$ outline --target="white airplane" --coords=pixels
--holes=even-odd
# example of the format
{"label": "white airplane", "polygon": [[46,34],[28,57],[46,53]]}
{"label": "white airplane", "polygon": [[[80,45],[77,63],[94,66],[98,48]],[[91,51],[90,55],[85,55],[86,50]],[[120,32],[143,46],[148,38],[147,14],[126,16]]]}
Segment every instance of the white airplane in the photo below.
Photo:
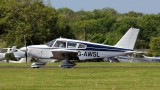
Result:
{"label": "white airplane", "polygon": [[140,57],[126,56],[118,56],[117,59],[117,61],[122,62],[150,62],[150,61],[146,59],[142,56]]}
{"label": "white airplane", "polygon": [[143,55],[142,55],[138,57],[132,56],[118,56],[117,59],[119,62],[160,62],[160,57],[150,57]]}
{"label": "white airplane", "polygon": [[[26,62],[26,58],[21,58],[17,61],[11,60],[8,61],[8,63],[30,63],[32,58],[31,57],[27,57],[27,61]],[[7,63],[7,60],[4,60],[0,61],[0,62]]]}
{"label": "white airplane", "polygon": [[51,41],[44,45],[33,45],[29,46],[26,48],[22,48],[19,50],[26,51],[27,51],[28,55],[32,56],[30,57],[35,57],[41,59],[45,59],[43,58],[50,59],[52,58],[60,60],[64,60],[64,64],[60,65],[60,67],[66,67],[68,68],[77,65],[69,61],[72,60],[83,60],[105,58],[117,56],[124,55],[128,53],[132,53],[134,52],[133,50],[137,37],[139,30],[139,29],[134,28],[130,28],[125,35],[121,38],[117,44],[113,46],[109,45],[100,44],[96,43],[93,43],[85,41],[76,40],[63,38],[59,38]]}
{"label": "white airplane", "polygon": [[[1,48],[0,51],[0,60],[4,60],[6,58],[6,54],[15,52],[16,50],[16,46],[11,47],[13,48]],[[22,52],[21,50],[20,52]],[[23,53],[24,53],[24,52],[23,51]]]}
{"label": "white airplane", "polygon": [[160,62],[160,57],[151,57],[144,55],[147,53],[141,52],[136,52],[131,55],[123,56],[118,56],[117,59],[119,62]]}
{"label": "white airplane", "polygon": [[[7,60],[4,60],[7,58],[7,54],[10,55],[9,57],[14,59],[18,61],[11,60],[8,60],[10,64],[11,63],[25,63],[26,61],[26,59],[25,52],[22,51],[18,49],[16,49],[16,46],[11,47],[13,48],[4,48],[0,49],[0,62],[7,62]],[[31,59],[28,57],[27,60],[27,62],[30,62]]]}
{"label": "white airplane", "polygon": [[160,62],[160,57],[151,57],[143,55],[143,57],[147,60],[151,62]]}

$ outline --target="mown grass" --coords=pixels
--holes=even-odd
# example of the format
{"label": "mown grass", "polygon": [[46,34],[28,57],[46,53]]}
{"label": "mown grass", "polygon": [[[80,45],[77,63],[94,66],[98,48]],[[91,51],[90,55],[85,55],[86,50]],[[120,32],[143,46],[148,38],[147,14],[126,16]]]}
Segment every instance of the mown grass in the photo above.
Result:
{"label": "mown grass", "polygon": [[[159,90],[160,86],[160,63],[120,63],[94,62],[87,62],[85,63],[78,63],[76,68],[65,69],[63,68],[41,68],[37,69],[27,68],[15,68],[13,67],[24,66],[28,67],[31,65],[29,64],[12,64],[0,63],[0,67],[7,66],[11,66],[14,68],[0,68],[0,90]],[[52,64],[47,64],[47,66],[57,66],[61,63],[50,63]],[[91,68],[88,66],[96,66],[98,67]],[[88,68],[83,68],[82,66],[86,66]],[[104,66],[111,66],[109,67],[102,67]]]}

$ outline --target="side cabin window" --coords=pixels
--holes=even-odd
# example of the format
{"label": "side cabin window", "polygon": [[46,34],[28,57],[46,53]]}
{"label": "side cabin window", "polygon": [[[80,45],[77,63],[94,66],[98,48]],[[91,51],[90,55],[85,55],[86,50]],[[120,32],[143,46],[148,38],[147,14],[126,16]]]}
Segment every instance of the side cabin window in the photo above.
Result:
{"label": "side cabin window", "polygon": [[67,48],[77,48],[77,43],[73,42],[68,42],[67,44]]}
{"label": "side cabin window", "polygon": [[86,45],[82,44],[79,44],[78,48],[86,48]]}
{"label": "side cabin window", "polygon": [[66,48],[66,42],[64,41],[57,41],[54,46],[55,47],[62,48]]}
{"label": "side cabin window", "polygon": [[53,46],[53,47],[58,48],[75,48],[82,49],[86,48],[86,45],[79,43],[68,41],[69,42],[63,41],[56,41],[54,45]]}

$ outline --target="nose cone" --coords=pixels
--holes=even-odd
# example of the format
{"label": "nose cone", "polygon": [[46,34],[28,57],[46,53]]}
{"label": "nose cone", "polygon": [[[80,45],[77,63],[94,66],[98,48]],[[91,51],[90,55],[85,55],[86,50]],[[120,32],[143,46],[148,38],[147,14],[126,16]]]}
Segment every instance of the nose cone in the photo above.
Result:
{"label": "nose cone", "polygon": [[22,50],[20,51],[27,52],[27,47],[23,47],[19,49]]}

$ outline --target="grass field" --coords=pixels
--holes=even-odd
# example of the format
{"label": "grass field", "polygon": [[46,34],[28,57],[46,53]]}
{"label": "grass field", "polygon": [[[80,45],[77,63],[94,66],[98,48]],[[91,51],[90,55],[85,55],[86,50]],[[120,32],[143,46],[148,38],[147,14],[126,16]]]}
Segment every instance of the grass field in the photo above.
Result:
{"label": "grass field", "polygon": [[[97,62],[87,62],[85,63],[79,63],[78,62],[77,67],[68,69],[62,68],[42,68],[36,69],[30,68],[26,68],[30,66],[30,64],[14,64],[0,63],[0,90],[159,90],[160,88],[160,63],[119,63]],[[52,63],[47,65],[46,67],[48,67],[53,66],[58,67],[59,63]],[[4,66],[8,66],[10,68],[4,68]],[[24,66],[25,68],[20,68],[22,67],[20,66]]]}

